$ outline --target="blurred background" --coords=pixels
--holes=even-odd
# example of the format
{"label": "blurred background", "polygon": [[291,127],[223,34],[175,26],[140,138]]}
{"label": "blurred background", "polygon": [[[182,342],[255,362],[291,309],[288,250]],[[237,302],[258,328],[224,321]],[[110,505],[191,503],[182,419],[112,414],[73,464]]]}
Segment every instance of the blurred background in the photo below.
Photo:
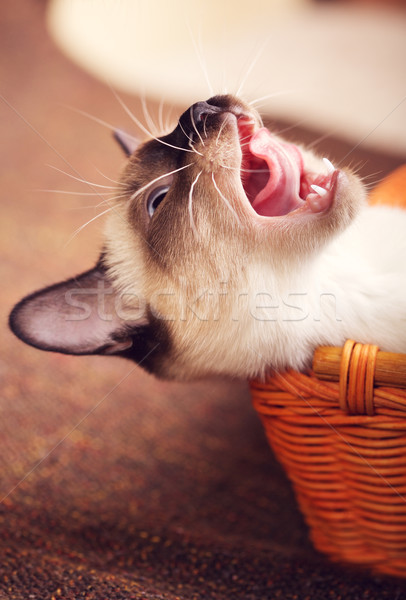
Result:
{"label": "blurred background", "polygon": [[250,100],[264,98],[259,104],[264,113],[338,135],[356,144],[365,137],[365,146],[396,153],[406,152],[406,101],[405,65],[406,47],[404,2],[374,1],[254,0],[247,2],[229,0],[219,1],[155,0],[149,3],[142,0],[92,2],[80,0],[52,0],[48,13],[48,28],[60,47],[80,65],[102,80],[122,90],[177,105],[187,106],[214,93],[225,91],[241,93]]}
{"label": "blurred background", "polygon": [[406,19],[404,2],[352,2],[296,0],[205,1],[155,0],[16,0],[0,3],[0,175],[1,179],[0,262],[1,391],[0,396],[0,598],[94,598],[225,599],[290,598],[301,588],[314,600],[362,597],[367,588],[369,600],[402,598],[395,584],[334,568],[314,552],[284,474],[271,456],[244,382],[211,381],[183,384],[159,382],[128,362],[103,357],[73,357],[41,352],[22,344],[7,330],[8,311],[24,294],[90,268],[97,259],[102,238],[101,202],[111,193],[125,160],[111,136],[114,125],[143,136],[118,102],[111,88],[115,88],[137,118],[149,127],[145,103],[154,123],[173,121],[191,102],[207,98],[212,92],[240,90],[247,100],[264,98],[257,103],[270,126],[293,139],[306,141],[334,160],[357,166],[372,185],[405,160],[405,63]]}

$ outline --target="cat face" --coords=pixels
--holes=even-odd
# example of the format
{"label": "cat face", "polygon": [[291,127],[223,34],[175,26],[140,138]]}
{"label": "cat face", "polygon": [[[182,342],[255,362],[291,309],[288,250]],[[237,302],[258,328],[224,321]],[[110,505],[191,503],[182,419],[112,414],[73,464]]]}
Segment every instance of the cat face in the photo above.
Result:
{"label": "cat face", "polygon": [[[233,96],[216,96],[205,102],[196,103],[182,114],[176,127],[170,134],[149,140],[134,148],[120,138],[130,157],[120,183],[125,197],[117,200],[109,214],[101,259],[95,268],[74,279],[43,290],[23,300],[13,311],[9,324],[19,337],[39,348],[77,354],[104,353],[127,356],[161,377],[183,379],[218,374],[247,377],[284,363],[285,335],[295,336],[294,331],[286,332],[286,307],[272,312],[280,298],[305,280],[315,259],[338,233],[344,230],[353,219],[364,196],[362,185],[354,175],[334,169],[330,162],[276,137],[263,127],[259,115],[248,105]],[[272,318],[263,319],[265,295]]]}

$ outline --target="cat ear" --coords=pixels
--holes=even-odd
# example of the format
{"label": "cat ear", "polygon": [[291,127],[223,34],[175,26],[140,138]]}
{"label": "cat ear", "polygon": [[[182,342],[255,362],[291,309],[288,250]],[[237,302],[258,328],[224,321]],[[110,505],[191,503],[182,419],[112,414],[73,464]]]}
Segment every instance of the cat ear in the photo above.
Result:
{"label": "cat ear", "polygon": [[78,355],[87,354],[119,354],[140,362],[154,346],[154,329],[150,324],[142,301],[138,300],[138,307],[130,313],[124,306],[119,295],[115,292],[103,266],[100,262],[96,267],[74,278],[43,289],[28,296],[15,306],[10,316],[9,322],[12,330],[21,340],[40,349]]}
{"label": "cat ear", "polygon": [[128,156],[132,155],[135,151],[139,144],[138,139],[124,131],[120,129],[116,129],[113,134],[115,139],[119,144],[123,150],[127,157]]}

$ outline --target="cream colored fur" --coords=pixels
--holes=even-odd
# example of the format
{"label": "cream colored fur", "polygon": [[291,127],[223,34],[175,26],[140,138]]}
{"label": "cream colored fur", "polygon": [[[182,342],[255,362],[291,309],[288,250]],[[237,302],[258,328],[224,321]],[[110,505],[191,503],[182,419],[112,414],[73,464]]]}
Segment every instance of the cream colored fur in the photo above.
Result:
{"label": "cream colored fur", "polygon": [[[248,202],[241,184],[239,169],[241,154],[234,122],[223,126],[220,138],[213,134],[202,140],[195,140],[194,149],[201,154],[184,154],[183,162],[192,166],[174,175],[172,186],[182,191],[175,200],[182,205],[174,222],[168,222],[157,210],[154,226],[162,229],[152,235],[149,224],[142,224],[142,209],[147,191],[132,200],[118,203],[107,224],[105,261],[117,292],[124,295],[126,305],[145,314],[146,310],[165,323],[171,342],[171,351],[163,360],[161,375],[169,378],[186,379],[213,374],[247,377],[264,374],[268,369],[303,368],[309,366],[314,349],[320,344],[341,345],[348,338],[378,345],[384,350],[406,353],[406,211],[366,206],[363,185],[353,174],[340,172],[334,204],[327,215],[302,214],[266,219],[258,216]],[[133,191],[129,182],[140,169],[145,182],[172,170],[171,149],[167,148],[168,160],[162,163],[161,170],[133,160],[127,170],[123,180]],[[321,160],[310,152],[304,152],[306,167],[324,173],[325,167]],[[192,204],[193,224],[190,219],[189,196],[192,183],[201,171],[193,189]]]}

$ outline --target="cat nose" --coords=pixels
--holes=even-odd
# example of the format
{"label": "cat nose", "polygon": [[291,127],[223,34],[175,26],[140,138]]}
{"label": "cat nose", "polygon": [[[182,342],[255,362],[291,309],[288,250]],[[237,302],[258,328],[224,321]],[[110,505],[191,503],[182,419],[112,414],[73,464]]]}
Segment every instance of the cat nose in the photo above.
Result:
{"label": "cat nose", "polygon": [[224,112],[224,108],[212,105],[205,101],[201,101],[194,104],[182,114],[179,120],[179,124],[184,134],[188,136],[199,131],[202,127],[202,125],[210,115],[215,115],[213,114]]}
{"label": "cat nose", "polygon": [[223,111],[224,109],[210,104],[205,101],[201,101],[203,102],[198,102],[193,105],[192,108],[193,119],[196,124],[202,122],[205,116],[207,116],[211,114],[215,114]]}

